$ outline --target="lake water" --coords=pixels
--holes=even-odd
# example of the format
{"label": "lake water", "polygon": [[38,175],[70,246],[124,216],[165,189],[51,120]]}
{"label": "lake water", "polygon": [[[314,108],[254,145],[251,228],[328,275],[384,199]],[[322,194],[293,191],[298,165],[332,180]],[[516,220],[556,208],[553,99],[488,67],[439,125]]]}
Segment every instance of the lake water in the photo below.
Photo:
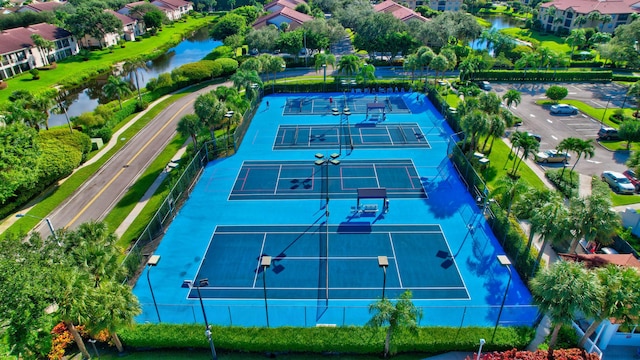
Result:
{"label": "lake water", "polygon": [[[486,16],[482,18],[491,23],[491,29],[499,30],[507,28],[519,27],[523,25],[523,22],[508,16],[496,15],[491,16]],[[484,50],[487,46],[486,41],[482,40],[476,40],[469,43],[470,47],[475,50]]]}
{"label": "lake water", "polygon": [[[209,28],[201,28],[177,45],[159,57],[147,63],[148,71],[143,70],[139,71],[139,81],[141,86],[145,85],[149,79],[156,77],[162,73],[169,72],[178,67],[185,64],[201,60],[214,49],[222,44],[220,41],[215,41],[208,36]],[[108,75],[103,75],[96,79],[90,81],[83,87],[77,88],[69,92],[64,101],[65,106],[69,117],[77,116],[85,112],[92,111],[101,103],[105,103],[109,101],[102,95],[102,87]],[[61,114],[51,114],[48,125],[53,126],[66,125],[67,121],[65,115]]]}

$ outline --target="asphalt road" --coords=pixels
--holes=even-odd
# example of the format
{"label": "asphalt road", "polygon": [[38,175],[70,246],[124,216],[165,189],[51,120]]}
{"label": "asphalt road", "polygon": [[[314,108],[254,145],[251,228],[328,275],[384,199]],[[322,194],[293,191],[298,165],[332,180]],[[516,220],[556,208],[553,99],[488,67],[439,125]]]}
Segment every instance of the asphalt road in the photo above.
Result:
{"label": "asphalt road", "polygon": [[[193,103],[198,95],[209,91],[216,86],[211,86],[190,94],[179,99],[164,110],[139,132],[96,173],[74,192],[75,193],[48,216],[56,228],[76,228],[79,224],[92,220],[102,220],[121,198],[131,185],[135,182],[148,166],[168,144],[175,135],[178,121],[185,115],[193,112]],[[43,234],[48,234],[48,230],[45,226],[35,229]]]}
{"label": "asphalt road", "polygon": [[[570,137],[576,137],[584,139],[593,139],[596,143],[595,157],[590,158],[581,158],[576,167],[577,172],[587,175],[598,175],[606,170],[623,171],[627,169],[625,163],[629,156],[629,152],[612,152],[597,144],[597,132],[602,125],[599,119],[594,119],[582,113],[575,115],[551,115],[548,108],[535,104],[536,100],[545,99],[545,91],[552,84],[524,84],[501,83],[493,85],[493,90],[501,97],[508,89],[515,89],[521,92],[522,101],[518,106],[512,109],[513,113],[523,119],[523,124],[516,131],[526,131],[541,135],[542,139],[539,150],[553,149],[564,139]],[[586,84],[556,84],[568,88],[569,92],[568,99],[574,99],[582,101],[594,107],[608,108],[607,114],[622,106],[625,99],[626,87],[614,83],[604,84]],[[561,167],[561,164],[549,164],[544,167]],[[568,166],[573,166],[575,160],[575,154]],[[626,99],[627,104],[634,99]]]}

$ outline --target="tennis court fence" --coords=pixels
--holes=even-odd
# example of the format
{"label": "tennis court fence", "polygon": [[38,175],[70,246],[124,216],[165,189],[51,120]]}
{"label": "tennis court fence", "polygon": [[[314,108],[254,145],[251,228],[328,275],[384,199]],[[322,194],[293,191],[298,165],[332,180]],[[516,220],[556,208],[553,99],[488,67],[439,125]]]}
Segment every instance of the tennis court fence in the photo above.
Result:
{"label": "tennis court fence", "polygon": [[[313,327],[320,326],[363,326],[371,317],[368,306],[324,306],[324,300],[317,305],[282,305],[274,301],[269,300],[268,309],[270,325],[275,326]],[[418,326],[428,326],[469,327],[475,326],[492,327],[496,325],[500,310],[500,305],[494,306],[417,306],[422,310],[423,316]],[[212,305],[205,302],[204,307],[208,321],[212,324],[223,326],[239,326],[266,327],[266,309],[264,305]],[[541,319],[536,305],[505,305],[499,320],[499,326],[534,326]],[[181,305],[158,304],[158,310],[163,320],[176,319],[176,322],[204,324],[203,309],[196,299],[193,304]],[[141,322],[153,322],[157,321],[154,305],[150,303],[142,303],[143,310]]]}

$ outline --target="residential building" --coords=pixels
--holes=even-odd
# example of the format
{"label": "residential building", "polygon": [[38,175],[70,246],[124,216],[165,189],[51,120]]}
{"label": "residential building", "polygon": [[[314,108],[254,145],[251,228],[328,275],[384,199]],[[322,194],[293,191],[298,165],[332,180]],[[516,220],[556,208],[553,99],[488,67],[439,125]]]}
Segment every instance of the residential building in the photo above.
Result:
{"label": "residential building", "polygon": [[296,11],[288,7],[282,7],[282,8],[259,18],[254,23],[252,28],[257,29],[270,25],[274,25],[279,28],[283,22],[289,24],[289,30],[294,30],[301,26],[304,22],[312,20],[312,16]]}
{"label": "residential building", "polygon": [[100,39],[87,35],[80,39],[80,43],[85,47],[91,48],[94,47],[108,47],[117,45],[120,40],[135,41],[136,37],[145,33],[144,22],[135,19],[123,14],[121,14],[109,9],[105,9],[104,11],[113,15],[121,21],[123,25],[121,30],[119,32],[109,33]]}
{"label": "residential building", "polygon": [[[604,32],[613,33],[618,26],[628,24],[632,21],[632,14],[640,12],[640,5],[637,0],[556,0],[549,2],[540,4],[538,18],[544,30],[554,32],[562,29],[568,33],[574,28],[591,27],[596,28],[600,31]],[[584,19],[585,23],[581,23],[579,19]]]}
{"label": "residential building", "polygon": [[66,4],[66,2],[53,1],[47,2],[37,2],[35,1],[31,3],[23,6],[18,9],[17,12],[27,12],[29,11],[38,13],[45,11],[53,11],[57,8]]}
{"label": "residential building", "polygon": [[442,11],[459,11],[464,1],[460,0],[408,0],[403,2],[403,4],[406,4],[410,9],[415,10],[419,6],[427,6],[433,10]]}
{"label": "residential building", "polygon": [[[11,77],[34,68],[45,66],[54,61],[61,60],[78,52],[78,45],[72,34],[66,30],[47,23],[42,23],[24,27],[5,30],[0,32],[0,54],[2,57],[2,62],[0,62],[0,79]],[[30,37],[34,34],[38,34],[47,40],[53,41],[55,45],[55,49],[49,52],[45,50],[37,48]]]}
{"label": "residential building", "polygon": [[188,1],[180,0],[154,0],[150,2],[141,1],[130,3],[121,8],[117,12],[124,15],[130,15],[130,10],[135,7],[140,5],[147,4],[151,4],[155,6],[165,14],[169,20],[174,21],[179,19],[193,9],[193,3]]}
{"label": "residential building", "polygon": [[302,3],[307,3],[303,0],[276,0],[269,3],[264,6],[264,11],[269,12],[275,12],[279,11],[283,8],[288,8],[294,10],[298,5]]}
{"label": "residential building", "polygon": [[394,17],[404,22],[408,22],[410,20],[428,21],[429,20],[416,12],[391,0],[387,0],[374,6],[374,11],[379,12],[391,13]]}

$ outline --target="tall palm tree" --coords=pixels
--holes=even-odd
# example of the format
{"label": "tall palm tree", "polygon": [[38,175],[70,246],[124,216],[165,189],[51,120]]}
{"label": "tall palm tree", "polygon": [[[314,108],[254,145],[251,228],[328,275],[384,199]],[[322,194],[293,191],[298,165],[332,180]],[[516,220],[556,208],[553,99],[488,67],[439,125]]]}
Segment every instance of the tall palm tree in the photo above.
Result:
{"label": "tall palm tree", "polygon": [[54,300],[58,307],[56,314],[63,322],[73,338],[84,358],[90,359],[91,357],[82,338],[76,326],[87,323],[89,319],[87,314],[90,314],[90,293],[94,289],[88,286],[91,282],[86,273],[74,271],[68,271],[64,273],[61,271],[57,273],[58,277],[57,281],[61,286],[60,294],[56,294],[60,297]]}
{"label": "tall palm tree", "polygon": [[493,194],[499,197],[501,206],[506,207],[507,213],[505,214],[509,217],[512,209],[512,205],[525,193],[530,192],[530,187],[520,178],[514,178],[508,175],[504,175],[496,180],[495,187],[492,191]]}
{"label": "tall palm tree", "polygon": [[201,129],[203,124],[200,119],[196,114],[187,114],[181,118],[177,125],[177,131],[184,136],[190,136],[194,145],[194,150],[197,151],[198,147],[197,136]]}
{"label": "tall palm tree", "polygon": [[595,154],[595,147],[593,138],[587,140],[576,138],[573,151],[576,152],[576,161],[575,161],[570,174],[572,174],[578,162],[582,158],[592,158]]}
{"label": "tall palm tree", "polygon": [[512,175],[516,175],[519,167],[523,160],[527,158],[531,154],[537,152],[539,149],[539,142],[532,136],[528,134],[524,134],[519,140],[518,146],[522,151],[522,153],[519,160],[517,159],[514,160],[514,166],[512,170]]}
{"label": "tall palm tree", "polygon": [[195,113],[199,118],[203,124],[207,126],[210,132],[211,138],[214,143],[216,139],[215,134],[215,130],[219,128],[223,125],[225,111],[221,111],[220,102],[213,92],[209,92],[198,96],[194,104],[194,109]]}
{"label": "tall palm tree", "polygon": [[530,288],[533,296],[534,302],[538,304],[540,310],[546,313],[550,318],[553,328],[549,342],[549,350],[551,354],[556,344],[559,331],[562,325],[571,323],[576,313],[581,313],[588,318],[597,314],[599,306],[599,300],[603,295],[603,288],[599,284],[594,274],[585,270],[579,262],[555,262],[551,267],[541,270],[530,282]]}
{"label": "tall palm tree", "polygon": [[367,80],[375,80],[375,66],[371,64],[364,64],[360,69],[357,75],[357,79],[363,81],[365,88],[366,86]]}
{"label": "tall palm tree", "polygon": [[510,89],[503,95],[502,100],[504,100],[507,107],[510,109],[512,105],[516,105],[513,107],[517,107],[521,102],[521,94],[518,90],[512,89]]}
{"label": "tall palm tree", "polygon": [[45,92],[34,97],[28,104],[28,106],[43,115],[39,116],[40,121],[44,123],[46,130],[49,130],[49,124],[50,112],[52,108],[56,106],[56,102],[55,97],[52,92]]}
{"label": "tall palm tree", "polygon": [[131,90],[128,83],[121,78],[110,75],[108,79],[106,84],[104,85],[103,90],[106,96],[111,99],[115,96],[118,100],[120,109],[122,110],[122,98],[127,95],[131,94]]}
{"label": "tall palm tree", "polygon": [[141,94],[141,90],[139,84],[139,70],[149,70],[146,61],[140,59],[129,61],[124,63],[123,68],[124,73],[130,76],[130,79],[135,79],[135,84],[138,94],[138,101],[142,102]]}
{"label": "tall palm tree", "polygon": [[627,92],[627,96],[635,96],[636,98],[636,108],[635,117],[636,115],[637,117],[640,112],[640,80],[632,84],[629,88]]}
{"label": "tall palm tree", "polygon": [[418,58],[416,54],[411,54],[406,57],[406,58],[403,64],[403,68],[406,72],[408,69],[411,73],[411,81],[414,81],[415,73],[416,70],[420,68],[419,58]]}
{"label": "tall palm tree", "polygon": [[231,78],[232,82],[239,92],[243,87],[245,91],[245,98],[252,100],[255,96],[255,88],[261,88],[263,84],[256,70],[238,70]]}
{"label": "tall palm tree", "polygon": [[407,328],[411,330],[417,329],[420,320],[422,316],[422,311],[415,306],[412,301],[412,293],[408,290],[401,294],[399,299],[394,304],[386,298],[376,301],[369,306],[369,312],[374,314],[367,325],[376,327],[387,326],[384,348],[384,358],[388,357],[390,353],[390,346],[393,335],[399,330],[403,328]]}
{"label": "tall palm tree", "polygon": [[43,65],[49,65],[49,61],[48,57],[50,52],[55,49],[55,43],[42,37],[41,35],[37,34],[32,34],[30,37],[38,49],[38,51],[40,54]]}
{"label": "tall palm tree", "polygon": [[475,110],[461,118],[460,125],[465,134],[469,139],[469,154],[473,154],[476,148],[477,136],[481,135],[486,133],[489,127],[489,123],[488,119],[487,114],[479,110]]}
{"label": "tall palm tree", "polygon": [[538,233],[543,240],[542,244],[532,270],[531,276],[534,276],[539,266],[546,247],[549,242],[556,243],[570,237],[570,221],[568,209],[564,206],[563,199],[559,196],[554,196],[551,201],[547,202],[541,207],[535,211],[535,216],[531,218],[532,222],[539,222]]}
{"label": "tall palm tree", "polygon": [[594,320],[586,330],[579,342],[579,347],[583,348],[586,342],[601,324],[606,319],[613,318],[622,323],[629,321],[635,321],[640,315],[640,276],[637,271],[631,267],[610,265],[600,268],[594,270],[601,286],[606,289],[600,299],[598,312],[594,316]]}
{"label": "tall palm tree", "polygon": [[[574,50],[585,44],[586,44],[586,33],[584,29],[573,29],[570,34],[565,40],[566,43],[571,46],[571,51],[570,56],[572,60],[573,58]],[[578,20],[576,17],[576,21]]]}
{"label": "tall palm tree", "polygon": [[505,122],[499,115],[495,115],[491,117],[489,123],[489,127],[486,136],[485,140],[481,148],[481,151],[485,152],[487,142],[491,137],[491,143],[488,152],[492,151],[493,144],[495,139],[503,136],[506,128]]}
{"label": "tall palm tree", "polygon": [[465,59],[461,61],[458,67],[460,74],[460,80],[464,82],[468,76],[469,80],[473,80],[473,74],[480,69],[480,57],[472,54],[469,54]]}
{"label": "tall palm tree", "polygon": [[338,64],[338,74],[344,74],[348,78],[356,74],[362,65],[362,60],[356,55],[351,54],[342,56]]}
{"label": "tall palm tree", "polygon": [[430,47],[426,46],[420,46],[416,51],[416,56],[418,57],[421,71],[421,77],[423,74],[423,70],[427,69],[426,70],[425,75],[425,84],[428,83],[428,72],[431,62],[436,55]]}
{"label": "tall palm tree", "polygon": [[325,67],[331,66],[333,70],[334,69],[336,65],[336,56],[330,53],[326,53],[322,52],[315,55],[315,62],[314,62],[316,74],[322,67],[327,68]]}
{"label": "tall palm tree", "polygon": [[[563,139],[556,148],[557,150],[563,152],[563,151],[567,154],[567,156],[570,151],[575,151],[576,148],[577,150],[579,140],[581,139],[571,137]],[[561,177],[563,176],[566,168],[564,165],[561,173]],[[567,161],[567,157],[565,157],[565,164]]]}
{"label": "tall palm tree", "polygon": [[611,17],[613,16],[606,14],[608,15],[605,15],[600,18],[601,22],[601,26],[600,31],[603,31],[605,25],[611,22],[613,18]]}
{"label": "tall palm tree", "polygon": [[[593,11],[588,14],[587,15],[587,19],[593,23],[596,23],[600,21],[602,16],[599,12],[595,11]],[[593,24],[594,26],[595,28],[595,24]]]}
{"label": "tall palm tree", "polygon": [[572,228],[573,238],[569,248],[569,253],[575,253],[580,238],[584,238],[587,243],[591,241],[596,241],[601,244],[608,244],[612,242],[612,238],[620,222],[620,216],[613,210],[609,194],[595,190],[588,196],[584,198],[575,198],[571,199],[570,206],[572,216],[574,221]]}

